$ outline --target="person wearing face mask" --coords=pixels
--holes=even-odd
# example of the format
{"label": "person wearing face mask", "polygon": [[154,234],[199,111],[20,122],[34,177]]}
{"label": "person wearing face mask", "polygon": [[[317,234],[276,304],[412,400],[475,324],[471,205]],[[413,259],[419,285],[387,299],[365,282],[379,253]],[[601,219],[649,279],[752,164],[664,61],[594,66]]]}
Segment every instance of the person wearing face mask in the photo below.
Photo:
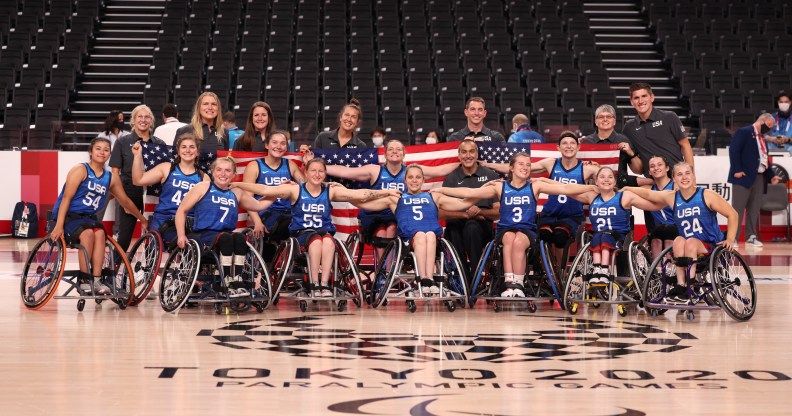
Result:
{"label": "person wearing face mask", "polygon": [[117,139],[126,135],[130,134],[130,131],[124,129],[124,116],[121,110],[111,110],[106,119],[103,126],[103,130],[98,134],[97,138],[109,139],[112,148]]}
{"label": "person wearing face mask", "polygon": [[792,101],[789,94],[785,92],[781,92],[777,98],[778,112],[774,113],[775,124],[769,132],[764,137],[767,143],[768,150],[783,150],[792,153],[792,112],[790,112],[790,104]]}
{"label": "person wearing face mask", "polygon": [[524,114],[516,114],[512,120],[514,133],[509,137],[508,142],[511,143],[544,143],[545,141],[544,137],[536,131],[531,130],[528,117]]}
{"label": "person wearing face mask", "polygon": [[386,140],[386,131],[381,127],[376,127],[371,133],[371,137],[374,148],[380,148],[384,147],[384,144]]}
{"label": "person wearing face mask", "polygon": [[439,136],[437,132],[433,130],[430,130],[426,135],[424,142],[426,144],[435,144],[439,143]]}
{"label": "person wearing face mask", "polygon": [[758,221],[762,195],[766,182],[777,183],[781,178],[774,175],[769,163],[766,144],[764,136],[769,133],[775,124],[774,115],[763,112],[753,124],[737,129],[733,135],[729,150],[730,166],[728,182],[733,184],[733,192],[732,205],[739,215],[737,239],[740,235],[740,229],[743,219],[747,215],[745,225],[746,245],[756,247],[764,246],[758,238]]}

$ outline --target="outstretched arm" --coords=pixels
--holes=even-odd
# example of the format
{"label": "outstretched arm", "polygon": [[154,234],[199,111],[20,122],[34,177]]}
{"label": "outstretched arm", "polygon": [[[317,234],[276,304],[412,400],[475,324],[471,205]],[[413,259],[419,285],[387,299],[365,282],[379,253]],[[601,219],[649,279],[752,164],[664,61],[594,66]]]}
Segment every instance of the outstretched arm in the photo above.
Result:
{"label": "outstretched arm", "polygon": [[421,166],[425,177],[427,179],[442,177],[446,176],[455,170],[459,166],[459,162],[452,163],[448,163],[443,165],[437,166]]}
{"label": "outstretched arm", "polygon": [[346,202],[357,201],[365,202],[391,196],[399,197],[400,192],[396,190],[369,190],[367,189],[353,190],[342,187],[334,187],[330,189],[330,197],[332,201]]}
{"label": "outstretched arm", "polygon": [[439,208],[445,211],[462,211],[466,210],[475,204],[480,198],[466,198],[463,200],[454,198],[444,195],[439,195],[436,199],[438,208]]}
{"label": "outstretched arm", "polygon": [[477,188],[471,188],[461,187],[459,188],[443,187],[431,189],[429,193],[436,194],[441,194],[456,198],[469,198],[475,200],[493,198],[498,198],[498,190],[502,188],[502,184],[501,187],[493,186],[488,186]]}
{"label": "outstretched arm", "polygon": [[388,196],[390,197],[366,201],[358,200],[350,200],[349,202],[357,207],[361,209],[372,211],[378,211],[386,209],[390,209],[395,212],[396,207],[398,202],[398,197],[392,196]]}
{"label": "outstretched arm", "polygon": [[[495,163],[480,161],[479,163],[483,166],[491,169],[499,173],[503,174],[507,174],[509,171],[509,165],[505,163]],[[532,173],[533,171],[533,165],[532,167]]]}
{"label": "outstretched arm", "polygon": [[542,181],[538,181],[534,186],[535,191],[537,192],[555,195],[568,195],[570,196],[586,194],[590,193],[594,195],[598,194],[598,188],[593,185],[569,184],[564,184]]}
{"label": "outstretched arm", "polygon": [[253,215],[254,217],[258,217],[258,211],[263,211],[270,207],[274,202],[273,200],[264,199],[258,200],[254,197],[247,193],[239,189],[233,191],[239,200],[240,206],[244,209],[248,211],[249,215]]}
{"label": "outstretched arm", "polygon": [[275,186],[269,186],[261,184],[255,184],[244,182],[233,182],[230,188],[237,188],[253,194],[262,196],[268,199],[289,198],[292,202],[296,200],[299,186],[294,184],[286,184]]}
{"label": "outstretched arm", "polygon": [[624,208],[632,207],[636,207],[645,211],[658,211],[663,209],[667,205],[663,202],[655,202],[644,199],[632,192],[628,191],[623,191],[623,203],[628,206]]}
{"label": "outstretched arm", "polygon": [[648,201],[653,202],[662,203],[669,206],[673,206],[673,199],[675,195],[675,191],[653,191],[650,189],[638,187],[626,187],[621,190],[624,191],[628,191]]}

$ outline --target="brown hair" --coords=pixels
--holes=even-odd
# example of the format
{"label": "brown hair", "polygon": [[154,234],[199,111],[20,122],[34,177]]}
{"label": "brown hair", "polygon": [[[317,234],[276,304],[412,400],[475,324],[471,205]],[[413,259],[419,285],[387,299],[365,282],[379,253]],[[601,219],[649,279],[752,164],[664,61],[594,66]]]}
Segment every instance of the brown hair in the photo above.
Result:
{"label": "brown hair", "polygon": [[252,150],[253,141],[256,138],[257,132],[253,124],[253,114],[256,108],[263,108],[266,112],[268,116],[268,123],[263,134],[265,142],[269,137],[269,136],[276,127],[271,108],[266,102],[258,101],[253,103],[249,111],[245,127],[244,132],[239,139],[241,142],[240,146],[242,150],[248,151]]}
{"label": "brown hair", "polygon": [[[526,157],[530,160],[530,156],[528,153],[520,151],[512,155],[509,162],[509,167],[512,168],[515,165],[517,158],[522,157]],[[508,180],[512,180],[512,174],[511,169],[510,170],[507,175],[506,174]]]}
{"label": "brown hair", "polygon": [[466,101],[465,108],[466,109],[468,108],[470,103],[473,102],[480,102],[485,109],[486,109],[486,107],[484,99],[480,97],[471,97]]}
{"label": "brown hair", "polygon": [[360,102],[355,98],[351,98],[347,104],[343,106],[337,116],[338,126],[340,128],[341,123],[340,121],[343,115],[347,108],[355,109],[358,113],[358,118],[357,123],[355,127],[361,126],[362,120],[362,111],[360,106]]}
{"label": "brown hair", "polygon": [[651,95],[653,95],[651,84],[639,82],[638,83],[634,83],[630,85],[629,89],[630,97],[632,97],[632,94],[636,91],[643,89],[647,90],[647,92]]}
{"label": "brown hair", "polygon": [[197,155],[194,161],[194,165],[196,172],[198,172],[200,176],[204,176],[199,166],[200,154],[200,142],[198,141],[193,133],[188,131],[183,133],[177,137],[174,143],[175,158],[173,163],[171,165],[171,170],[172,170],[181,163],[181,158],[178,151],[182,142],[188,140],[190,140],[194,142],[196,146],[196,151]]}
{"label": "brown hair", "polygon": [[325,168],[326,171],[326,163],[323,159],[319,158],[315,158],[310,160],[305,164],[305,171],[307,172],[309,168],[312,164],[318,163],[322,164]]}

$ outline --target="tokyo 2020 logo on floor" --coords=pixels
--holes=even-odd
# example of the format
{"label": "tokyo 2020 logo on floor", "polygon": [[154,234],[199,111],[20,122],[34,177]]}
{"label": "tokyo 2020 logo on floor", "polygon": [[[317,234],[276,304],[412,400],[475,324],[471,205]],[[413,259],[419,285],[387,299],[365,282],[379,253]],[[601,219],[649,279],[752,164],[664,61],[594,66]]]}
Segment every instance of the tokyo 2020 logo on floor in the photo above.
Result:
{"label": "tokyo 2020 logo on floor", "polygon": [[381,360],[385,361],[426,362],[445,360],[477,361],[503,363],[557,360],[567,362],[615,359],[632,354],[655,353],[670,353],[691,347],[691,342],[697,339],[693,334],[670,332],[651,325],[621,321],[615,322],[567,317],[532,315],[530,329],[514,331],[510,333],[442,334],[437,335],[426,333],[416,334],[395,329],[376,332],[362,332],[344,328],[344,323],[321,316],[243,320],[219,328],[201,330],[197,336],[209,338],[217,346],[242,350],[258,350],[280,352],[296,356],[316,358]]}

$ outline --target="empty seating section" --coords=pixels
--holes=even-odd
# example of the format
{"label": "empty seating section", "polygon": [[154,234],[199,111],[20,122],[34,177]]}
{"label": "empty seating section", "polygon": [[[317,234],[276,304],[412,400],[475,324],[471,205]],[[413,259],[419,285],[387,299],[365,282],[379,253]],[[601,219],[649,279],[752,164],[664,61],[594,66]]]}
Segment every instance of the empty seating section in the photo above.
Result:
{"label": "empty seating section", "polygon": [[[269,102],[278,128],[289,130],[298,143],[310,142],[318,132],[336,128],[339,111],[354,96],[363,108],[360,134],[365,140],[373,128],[382,125],[391,136],[409,142],[433,129],[449,133],[465,126],[464,102],[473,95],[484,98],[488,112],[486,125],[508,133],[514,114],[526,113],[539,131],[557,132],[559,125],[572,126],[587,134],[593,132],[593,110],[602,103],[616,106],[619,123],[632,114],[626,90],[630,82],[646,80],[656,86],[656,106],[676,110],[689,127],[707,129],[739,127],[763,111],[774,111],[774,95],[792,87],[792,33],[792,5],[770,0],[751,1],[731,0],[696,1],[636,0],[619,4],[624,13],[603,2],[531,0],[305,0],[301,2],[244,0],[11,0],[0,2],[0,87],[8,104],[0,110],[0,149],[28,144],[30,148],[50,148],[59,142],[76,142],[94,137],[109,110],[117,108],[127,112],[140,102],[149,105],[156,115],[166,102],[176,102],[185,121],[190,115],[197,96],[205,90],[218,94],[224,111],[234,111],[241,128],[254,101]],[[618,45],[626,38],[633,38],[643,52]],[[631,70],[629,64],[642,66],[640,71]]]}

